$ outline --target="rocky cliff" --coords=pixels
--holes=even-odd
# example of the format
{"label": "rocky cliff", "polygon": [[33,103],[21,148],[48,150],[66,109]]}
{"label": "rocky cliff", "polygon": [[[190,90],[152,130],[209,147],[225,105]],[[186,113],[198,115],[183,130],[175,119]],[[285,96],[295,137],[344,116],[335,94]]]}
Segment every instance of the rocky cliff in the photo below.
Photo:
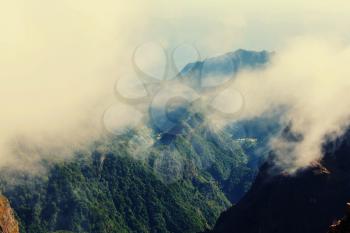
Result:
{"label": "rocky cliff", "polygon": [[[344,206],[350,199],[350,131],[344,137],[326,145],[324,149],[325,155],[322,161],[316,162],[311,166],[293,175],[289,175],[282,172],[275,172],[272,164],[266,164],[261,168],[258,176],[250,191],[247,194],[237,205],[224,212],[220,217],[213,231],[211,232],[221,233],[323,233],[328,231],[329,227],[338,219],[344,216]],[[333,229],[339,229],[334,224]],[[342,233],[347,231],[334,231]],[[340,221],[338,225],[343,226]]]}
{"label": "rocky cliff", "polygon": [[9,202],[5,197],[0,195],[0,233],[19,233],[19,226],[17,221],[15,218],[14,213],[11,207]]}
{"label": "rocky cliff", "polygon": [[346,214],[344,218],[340,220],[339,220],[330,226],[328,233],[350,233],[350,203],[347,203]]}

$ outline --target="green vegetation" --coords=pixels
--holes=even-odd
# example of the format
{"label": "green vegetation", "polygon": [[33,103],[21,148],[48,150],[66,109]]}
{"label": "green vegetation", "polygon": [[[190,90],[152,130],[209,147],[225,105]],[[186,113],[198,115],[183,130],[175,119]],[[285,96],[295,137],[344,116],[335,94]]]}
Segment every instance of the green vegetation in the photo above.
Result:
{"label": "green vegetation", "polygon": [[[2,179],[2,191],[9,199],[20,221],[21,233],[61,233],[66,232],[85,233],[191,233],[203,231],[213,226],[220,213],[241,197],[250,186],[254,172],[247,166],[248,160],[239,142],[235,142],[229,135],[221,131],[215,133],[207,127],[198,115],[195,120],[186,120],[182,126],[185,133],[175,136],[164,135],[156,136],[144,129],[129,132],[122,137],[107,138],[91,146],[91,152],[77,153],[74,159],[53,165],[49,168],[46,176],[34,177],[21,176],[15,186],[10,184],[6,179]],[[196,122],[196,128],[188,122]],[[158,137],[159,141],[151,141]],[[191,134],[187,133],[192,129]]]}
{"label": "green vegetation", "polygon": [[126,157],[120,157],[109,154],[104,159],[102,168],[100,164],[101,155],[95,155],[93,160],[77,161],[57,165],[51,169],[48,179],[35,184],[31,181],[26,185],[21,185],[7,191],[6,195],[11,199],[12,206],[16,211],[22,223],[22,232],[33,233],[49,232],[58,229],[64,229],[76,232],[97,232],[101,233],[122,232],[196,232],[214,224],[219,213],[229,204],[216,186],[208,181],[194,179],[203,190],[210,191],[206,194],[193,185],[192,181],[186,179],[167,185],[160,181],[150,169],[138,162]]}

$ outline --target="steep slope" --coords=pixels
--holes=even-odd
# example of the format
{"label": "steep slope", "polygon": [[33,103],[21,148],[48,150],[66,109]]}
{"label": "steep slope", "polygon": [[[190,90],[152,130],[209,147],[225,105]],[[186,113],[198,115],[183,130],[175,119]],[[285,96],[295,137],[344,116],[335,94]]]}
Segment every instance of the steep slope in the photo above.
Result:
{"label": "steep slope", "polygon": [[66,230],[78,233],[89,232],[93,233],[132,232],[175,232],[182,233],[199,231],[213,224],[220,211],[229,204],[216,186],[207,180],[196,180],[204,190],[202,191],[192,185],[191,180],[182,180],[167,186],[158,179],[152,171],[142,164],[127,157],[122,157],[111,154],[101,155],[96,153],[93,159],[79,160],[54,166],[51,170],[47,179],[24,179],[21,184],[14,187],[9,187],[4,191],[10,200],[24,227],[22,232],[33,233],[45,233],[60,230]]}
{"label": "steep slope", "polygon": [[350,231],[350,203],[347,203],[346,213],[345,217],[340,220],[338,220],[334,225],[333,223],[331,227],[330,225],[329,231],[326,233],[349,233]]}
{"label": "steep slope", "polygon": [[0,195],[0,233],[19,233],[19,226],[17,220],[16,220],[12,209],[10,205],[8,200],[3,196]]}
{"label": "steep slope", "polygon": [[[78,153],[74,161],[58,164],[50,168],[48,177],[34,178],[24,176],[19,178],[14,186],[4,178],[2,190],[10,198],[23,226],[23,232],[33,233],[48,232],[58,230],[68,230],[74,232],[182,232],[197,232],[212,226],[221,212],[232,204],[228,199],[238,200],[248,188],[253,179],[254,174],[248,166],[248,159],[240,145],[224,132],[214,132],[208,128],[200,113],[195,115],[181,122],[184,133],[176,135],[161,135],[156,141],[151,132],[145,128],[132,131],[122,136],[108,137],[94,144],[92,152]],[[224,189],[226,182],[230,182],[230,189]],[[4,177],[13,177],[13,174],[4,174]],[[196,126],[195,133],[191,129]]]}
{"label": "steep slope", "polygon": [[[156,146],[163,152],[160,154],[156,152],[157,156],[152,165],[156,164],[158,170],[165,170],[168,175],[167,179],[171,179],[178,176],[177,172],[183,168],[167,167],[168,160],[163,161],[164,158],[172,158],[177,161],[171,161],[172,164],[176,164],[180,161],[186,160],[200,170],[206,172],[219,183],[220,187],[231,202],[236,203],[246,193],[255,177],[260,162],[263,157],[262,152],[265,147],[269,137],[277,132],[279,127],[275,116],[258,118],[247,121],[235,122],[231,125],[223,130],[218,131],[207,125],[203,116],[199,116],[195,105],[187,106],[176,112],[176,124],[168,133],[160,132],[160,142]],[[240,71],[248,69],[260,69],[265,67],[268,63],[273,53],[262,51],[259,52],[240,49],[235,51],[219,56],[188,64],[180,73],[179,78],[192,88],[199,92],[222,85],[228,80],[232,80]],[[211,85],[206,85],[208,80]],[[191,111],[193,107],[196,111]],[[259,151],[259,156],[257,156],[257,151]]]}
{"label": "steep slope", "polygon": [[176,179],[182,179],[183,177],[200,176],[208,177],[211,180],[217,182],[220,188],[229,200],[233,203],[237,202],[245,193],[249,188],[256,174],[255,170],[249,166],[249,156],[242,147],[241,141],[234,140],[229,133],[221,130],[213,130],[211,126],[206,123],[204,116],[198,113],[191,114],[177,126],[177,130],[181,129],[181,134],[162,134],[159,141],[150,152],[149,161],[149,165],[157,171],[165,180],[170,181]]}
{"label": "steep slope", "polygon": [[304,170],[295,175],[290,175],[278,172],[271,164],[265,164],[262,168],[250,191],[247,194],[237,205],[222,213],[212,232],[219,233],[254,233],[258,232],[263,233],[318,233],[327,232],[328,227],[337,219],[344,215],[344,204],[350,200],[350,133],[348,132],[344,137],[328,144],[325,148],[326,154],[323,160]]}
{"label": "steep slope", "polygon": [[[188,119],[182,122],[185,130],[190,130],[194,121],[197,128],[194,133],[191,129],[191,134],[163,135],[151,145],[143,146],[141,142],[146,137],[153,137],[148,131],[136,139],[139,132],[132,132],[123,138],[117,137],[107,138],[95,144],[91,152],[77,153],[76,159],[49,168],[48,177],[29,177],[11,173],[7,174],[3,170],[2,190],[10,199],[16,212],[21,220],[22,232],[33,233],[43,233],[60,230],[68,230],[76,233],[85,232],[98,233],[109,232],[177,232],[186,233],[197,232],[213,226],[220,213],[231,205],[231,201],[239,200],[248,189],[254,177],[254,172],[248,166],[248,158],[240,144],[224,132],[215,132],[209,129],[201,117],[195,114],[197,119]],[[7,179],[9,177],[16,177],[15,184]],[[132,140],[127,140],[130,135]]]}

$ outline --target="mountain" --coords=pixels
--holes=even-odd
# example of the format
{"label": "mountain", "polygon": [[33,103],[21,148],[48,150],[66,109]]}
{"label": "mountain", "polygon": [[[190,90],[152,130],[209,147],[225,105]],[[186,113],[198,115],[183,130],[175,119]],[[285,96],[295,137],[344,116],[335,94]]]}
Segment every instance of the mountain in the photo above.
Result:
{"label": "mountain", "polygon": [[[152,134],[152,129],[142,128],[132,131],[123,136],[107,137],[94,144],[91,151],[78,152],[74,160],[49,166],[47,176],[35,177],[2,171],[1,190],[10,200],[20,220],[21,232],[34,233],[43,233],[60,230],[68,230],[76,233],[85,232],[98,233],[109,232],[172,232],[186,233],[197,232],[212,227],[220,213],[242,197],[249,188],[255,176],[254,172],[248,165],[248,156],[242,148],[240,142],[235,141],[231,136],[223,131],[212,131],[201,114],[195,114],[181,122],[184,133],[176,135]],[[149,140],[155,140],[149,145]]]}
{"label": "mountain", "polygon": [[[234,80],[240,71],[263,69],[269,66],[270,59],[274,56],[274,52],[262,51],[254,51],[239,49],[233,52],[230,52],[220,56],[208,58],[201,61],[190,63],[184,67],[179,76],[179,79],[199,93],[203,92],[211,98],[217,95],[219,91],[230,85],[229,81]],[[281,129],[279,124],[281,113],[285,110],[281,109],[274,113],[270,113],[250,119],[238,120],[233,119],[231,124],[230,122],[224,130],[234,139],[238,141],[243,139],[242,147],[249,156],[249,165],[253,170],[257,170],[259,165],[265,159],[268,152],[267,144],[270,138],[278,133]],[[249,139],[255,141],[255,146],[251,148],[251,143],[245,144]]]}
{"label": "mountain", "polygon": [[196,113],[190,115],[185,119],[179,123],[176,130],[182,133],[174,134],[164,133],[160,135],[159,140],[150,151],[149,161],[149,165],[161,175],[167,181],[184,177],[189,177],[194,174],[204,176],[216,182],[225,195],[231,203],[236,203],[245,193],[249,188],[257,172],[249,166],[249,157],[244,147],[255,148],[255,142],[247,140],[243,145],[242,141],[236,140],[228,133],[224,131],[212,129],[212,126],[206,122],[203,115]]}
{"label": "mountain", "polygon": [[266,66],[270,60],[273,53],[265,51],[252,51],[239,49],[235,51],[227,53],[223,55],[209,58],[186,65],[180,73],[181,79],[185,81],[188,85],[197,90],[202,90],[209,87],[214,87],[221,84],[228,79],[232,79],[237,75],[239,71],[250,69],[260,69]]}
{"label": "mountain", "polygon": [[337,219],[344,215],[344,206],[346,202],[350,200],[350,132],[348,131],[343,137],[336,140],[325,145],[324,149],[325,157],[318,163],[315,162],[312,166],[292,175],[277,171],[273,164],[269,163],[265,163],[261,168],[258,176],[250,190],[238,204],[223,212],[217,222],[212,233],[283,233],[308,233],[313,232],[318,233],[327,232],[328,228]]}
{"label": "mountain", "polygon": [[210,76],[223,75],[235,75],[240,71],[246,69],[256,69],[266,65],[270,59],[273,53],[265,51],[251,51],[242,49],[238,49],[237,51],[231,52],[215,57],[213,57],[187,64],[180,73],[183,76],[187,77],[192,75],[196,75],[189,78],[198,81],[198,79],[204,78],[204,79]]}
{"label": "mountain", "polygon": [[[185,108],[175,109],[176,124],[170,131],[164,132],[158,130],[150,124],[130,130],[119,136],[106,136],[97,141],[84,151],[77,151],[73,159],[64,162],[53,164],[43,161],[47,170],[47,175],[37,176],[5,170],[0,172],[0,189],[8,197],[19,220],[21,233],[73,232],[80,233],[145,232],[194,233],[213,227],[220,213],[241,199],[248,190],[256,175],[257,163],[251,163],[256,148],[263,147],[264,134],[270,131],[271,127],[254,127],[252,122],[242,122],[223,130],[213,128],[202,113],[196,110],[198,102]],[[222,74],[234,74],[241,69],[260,68],[267,62],[268,53],[239,50],[223,56],[192,64],[194,69],[185,68],[183,78],[192,79],[207,77],[222,70]],[[236,68],[229,72],[227,58],[231,59]],[[242,133],[246,127],[250,129],[246,136]],[[259,129],[259,136],[254,138],[255,129]],[[210,64],[209,68],[203,63]]]}

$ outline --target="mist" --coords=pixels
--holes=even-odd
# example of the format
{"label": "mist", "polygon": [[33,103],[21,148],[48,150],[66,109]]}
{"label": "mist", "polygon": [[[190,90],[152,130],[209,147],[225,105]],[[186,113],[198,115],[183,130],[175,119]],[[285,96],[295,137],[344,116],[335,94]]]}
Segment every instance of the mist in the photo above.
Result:
{"label": "mist", "polygon": [[[1,2],[0,15],[0,94],[1,117],[0,124],[0,168],[7,167],[36,171],[36,164],[44,158],[53,161],[71,158],[74,151],[83,148],[106,133],[103,123],[105,110],[112,109],[117,112],[126,106],[120,107],[114,91],[115,81],[133,71],[131,63],[132,53],[137,46],[148,41],[159,41],[166,47],[175,47],[184,42],[194,45],[200,52],[203,58],[239,48],[276,50],[276,55],[265,71],[240,73],[232,87],[244,96],[245,107],[240,116],[244,119],[259,115],[281,105],[288,106],[288,111],[283,120],[286,124],[291,124],[294,130],[304,135],[304,141],[292,146],[292,153],[284,153],[291,145],[277,138],[271,142],[271,147],[280,152],[279,161],[283,167],[297,167],[304,166],[321,157],[321,145],[327,136],[340,136],[347,123],[348,115],[346,104],[348,98],[347,63],[349,59],[349,47],[341,41],[330,42],[332,36],[347,35],[348,28],[341,22],[347,22],[349,4],[341,5],[341,14],[326,13],[333,4],[296,4],[292,1],[286,5],[272,1],[251,1],[245,5],[234,2],[220,1],[215,3],[195,1],[186,5],[184,1],[164,4],[160,1],[130,3],[108,0],[98,3],[80,0],[74,1],[13,0]],[[107,115],[107,126],[119,128],[138,124],[141,117],[132,109],[122,113],[117,117]],[[312,38],[326,38],[322,40],[302,38],[286,44],[293,36],[311,31]],[[276,7],[268,7],[266,14],[261,14],[261,8],[267,5]],[[231,94],[227,101],[220,101],[225,104],[233,102]],[[161,61],[149,57],[153,64]],[[183,64],[191,61],[179,60]]]}
{"label": "mist", "polygon": [[265,70],[241,72],[230,88],[241,91],[245,101],[244,110],[238,119],[248,119],[283,107],[284,111],[281,121],[283,128],[290,127],[291,132],[300,135],[301,141],[289,141],[280,135],[271,140],[270,147],[276,154],[276,165],[292,173],[322,158],[322,148],[324,143],[342,135],[346,131],[350,121],[350,110],[348,106],[350,82],[349,76],[350,72],[348,65],[350,61],[350,46],[338,40],[322,40],[311,37],[299,37],[289,41],[284,48],[273,56],[269,65]]}
{"label": "mist", "polygon": [[[141,15],[140,9],[131,4],[122,6],[119,2],[107,1],[103,4],[95,4],[84,1],[42,1],[38,0],[28,1],[17,0],[9,2],[2,2],[0,13],[0,29],[1,33],[0,44],[0,94],[1,117],[0,124],[0,168],[7,167],[35,172],[41,159],[56,161],[72,157],[74,151],[84,148],[104,134],[101,122],[103,113],[115,100],[113,93],[113,84],[124,66],[125,60],[129,61],[132,40],[128,39],[140,24],[135,23],[147,16],[147,6],[143,7]],[[124,119],[115,119],[121,123]],[[125,115],[125,120],[131,117]]]}

